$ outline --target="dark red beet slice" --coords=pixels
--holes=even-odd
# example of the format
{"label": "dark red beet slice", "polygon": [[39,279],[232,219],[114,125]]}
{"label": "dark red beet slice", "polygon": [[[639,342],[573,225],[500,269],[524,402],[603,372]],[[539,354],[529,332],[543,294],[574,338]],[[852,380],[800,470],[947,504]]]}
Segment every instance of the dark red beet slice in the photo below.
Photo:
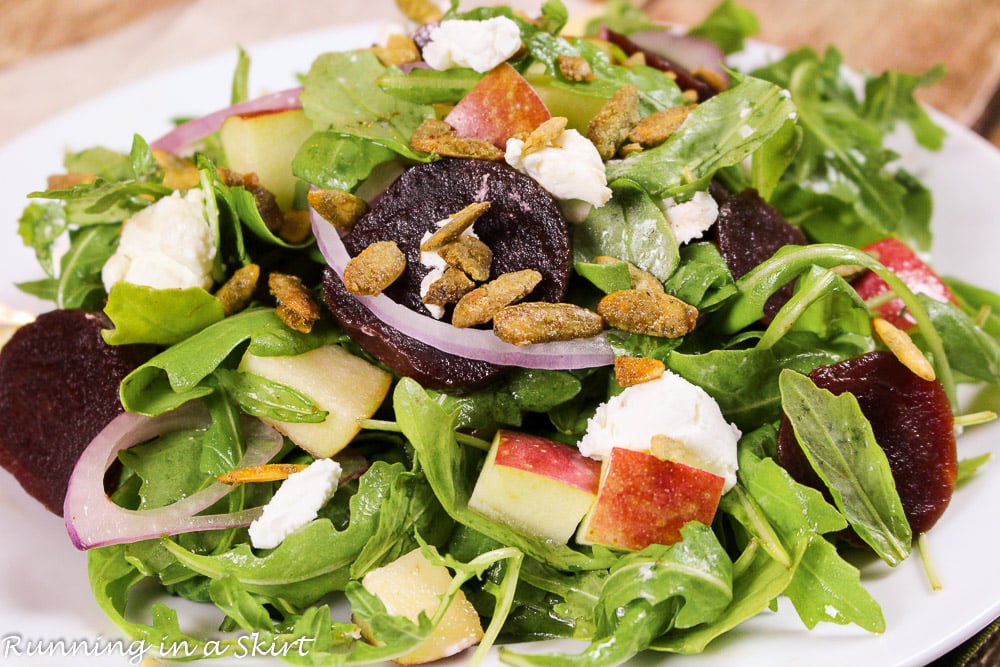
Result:
{"label": "dark red beet slice", "polygon": [[[957,476],[957,457],[953,416],[948,400],[940,383],[921,379],[910,371],[889,352],[875,351],[857,358],[818,368],[809,374],[816,385],[838,395],[846,391],[855,395],[862,411],[871,423],[875,438],[886,454],[902,504],[914,535],[926,532],[935,524],[950,502]],[[806,459],[786,417],[781,426],[778,439],[778,462],[799,482],[824,491],[824,486]]]}
{"label": "dark red beet slice", "polygon": [[[723,195],[713,187],[713,195],[720,199],[718,219],[714,227],[717,245],[733,276],[738,279],[769,258],[783,245],[803,245],[808,242],[802,231],[789,223],[752,188],[733,195]],[[776,292],[765,304],[765,321],[770,321],[781,307],[793,294],[793,284],[789,283]]]}
{"label": "dark red beet slice", "polygon": [[[438,229],[435,223],[475,202],[490,201],[490,209],[476,221],[472,230],[494,252],[490,278],[509,272],[530,268],[538,270],[544,278],[527,299],[559,302],[565,293],[570,271],[570,245],[567,225],[554,199],[533,180],[502,163],[477,160],[448,159],[407,169],[386,191],[343,240],[352,257],[374,242],[394,240],[407,257],[405,273],[384,292],[392,299],[425,316],[430,316],[420,297],[420,283],[429,270],[420,261],[419,246],[426,232]],[[324,279],[325,300],[334,317],[359,345],[399,373],[411,376],[429,387],[454,389],[479,386],[497,377],[503,369],[490,363],[454,357],[399,333],[376,319],[346,291],[338,277],[328,270]]]}
{"label": "dark red beet slice", "polygon": [[119,381],[145,359],[142,349],[135,346],[108,346],[99,332],[110,324],[103,314],[80,310],[57,310],[42,315],[34,322],[20,328],[0,352],[0,464],[14,475],[25,490],[52,512],[61,516],[67,484],[80,453],[108,422],[123,411],[118,394]]}
{"label": "dark red beet slice", "polygon": [[358,221],[343,241],[352,257],[376,241],[394,240],[406,256],[407,268],[386,292],[389,297],[419,312],[429,315],[420,298],[420,282],[430,270],[421,264],[419,246],[425,233],[437,229],[436,223],[475,202],[490,201],[490,209],[474,223],[473,231],[493,252],[491,278],[507,272],[530,268],[540,271],[544,278],[529,298],[533,300],[560,301],[565,293],[570,267],[570,245],[567,225],[554,199],[532,179],[501,163],[479,160],[447,159],[407,169],[381,196],[368,214]]}

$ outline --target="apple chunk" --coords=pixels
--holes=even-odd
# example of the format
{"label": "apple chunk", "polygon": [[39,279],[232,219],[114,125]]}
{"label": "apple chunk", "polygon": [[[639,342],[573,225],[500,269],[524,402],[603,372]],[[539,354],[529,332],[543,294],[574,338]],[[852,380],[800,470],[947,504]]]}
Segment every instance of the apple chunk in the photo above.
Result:
{"label": "apple chunk", "polygon": [[593,502],[597,493],[601,464],[580,454],[576,448],[543,437],[501,429],[496,435],[469,502],[471,509],[523,532],[558,543],[567,543]]}
{"label": "apple chunk", "polygon": [[[452,578],[447,568],[433,564],[417,549],[382,567],[368,572],[362,579],[363,588],[381,600],[389,614],[405,617],[415,622],[422,611],[430,618],[436,613],[443,595],[448,591]],[[398,664],[420,664],[453,655],[479,642],[484,636],[479,616],[462,591],[459,591],[431,635],[412,651],[395,659]],[[366,641],[378,645],[378,641],[369,626],[355,618]]]}
{"label": "apple chunk", "polygon": [[444,119],[460,136],[477,138],[490,142],[502,150],[510,137],[523,133],[529,133],[551,117],[549,111],[531,85],[509,64],[503,63],[488,72],[483,77],[458,103]]}
{"label": "apple chunk", "polygon": [[301,109],[292,109],[230,116],[224,121],[220,131],[220,138],[229,168],[240,173],[256,173],[261,185],[272,193],[281,209],[286,210],[292,205],[298,180],[292,172],[292,161],[300,147],[313,132],[313,125]]}
{"label": "apple chunk", "polygon": [[652,544],[671,544],[681,541],[680,529],[691,520],[711,525],[722,494],[724,478],[701,469],[673,461],[660,459],[650,453],[615,447],[603,463],[601,482],[594,505],[581,524],[576,538],[579,542],[629,550],[640,550]]}
{"label": "apple chunk", "polygon": [[323,410],[329,413],[324,421],[317,423],[293,423],[263,418],[261,419],[285,435],[297,445],[317,458],[330,458],[346,446],[360,430],[360,422],[372,416],[382,403],[391,384],[391,374],[335,345],[326,345],[302,354],[293,356],[259,356],[249,353],[244,355],[240,368],[295,389],[311,399]]}

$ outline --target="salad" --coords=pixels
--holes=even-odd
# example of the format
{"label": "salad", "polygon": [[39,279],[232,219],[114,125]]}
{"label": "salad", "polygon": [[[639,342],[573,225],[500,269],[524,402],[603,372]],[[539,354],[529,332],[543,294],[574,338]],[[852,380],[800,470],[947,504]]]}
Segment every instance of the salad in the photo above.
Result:
{"label": "salad", "polygon": [[[237,84],[233,109],[191,122],[157,141],[138,137],[129,156],[94,149],[69,157],[68,173],[96,175],[40,193],[20,226],[51,278],[22,286],[67,310],[103,311],[112,323],[102,338],[112,347],[154,346],[117,388],[127,413],[113,421],[84,452],[69,483],[65,515],[73,542],[89,549],[91,583],[100,606],[131,636],[155,646],[189,646],[198,657],[237,655],[252,637],[277,657],[314,664],[421,661],[469,646],[470,661],[494,643],[563,637],[580,639],[579,652],[556,657],[501,648],[501,658],[513,664],[618,664],[645,650],[693,653],[785,595],[808,628],[826,620],[882,632],[882,612],[835,546],[848,526],[883,561],[899,563],[919,534],[901,499],[904,487],[877,446],[859,447],[846,471],[813,463],[834,488],[832,501],[796,481],[781,455],[782,429],[814,457],[836,441],[875,444],[874,415],[817,387],[811,372],[872,354],[926,375],[950,411],[958,382],[996,383],[996,295],[950,280],[946,300],[925,295],[890,265],[909,248],[928,248],[929,194],[911,174],[891,168],[881,137],[902,120],[927,147],[940,143],[942,135],[909,95],[934,77],[885,76],[867,81],[863,103],[840,73],[836,54],[802,51],[754,73],[702,72],[690,89],[651,65],[654,53],[675,44],[625,5],[612,5],[599,39],[561,39],[565,8],[549,1],[532,22],[505,9],[478,9],[456,17],[483,23],[503,17],[516,27],[516,48],[488,67],[388,64],[399,44],[318,58],[299,89],[244,103]],[[542,190],[538,206],[565,223],[529,242],[542,280],[567,283],[543,301],[601,314],[601,334],[531,321],[517,329],[547,341],[496,341],[488,331],[404,312],[386,295],[339,291],[354,257],[373,245],[361,232],[396,200],[415,207],[444,193],[399,187],[401,168],[439,187],[513,179],[510,198],[496,197],[474,223]],[[121,269],[126,233],[166,206],[203,213],[207,233],[185,242],[204,284],[164,288],[105,278]],[[618,140],[601,165],[605,183],[568,192],[525,164],[559,145],[570,130],[586,137],[592,119],[610,107],[605,137],[632,108],[640,119],[683,107],[683,124],[648,145]],[[596,421],[636,420],[621,404],[665,379],[683,388],[653,397],[715,406],[722,421],[704,449],[679,432],[646,431],[644,446],[580,455]],[[633,501],[624,517],[651,509],[678,519],[678,536],[602,535],[593,516],[617,462],[637,460],[653,475],[672,475],[711,511],[692,522],[649,488],[619,492]],[[721,229],[688,230],[674,218],[699,221],[709,199],[719,209],[711,223],[778,216],[806,237],[735,277]],[[458,132],[425,123],[471,107],[476,96],[524,83],[537,93],[549,118],[514,133],[504,120],[501,141],[479,138],[479,118]],[[309,521],[288,531],[244,528],[313,468],[313,461],[336,463]],[[171,594],[218,606],[224,617],[218,635],[194,636],[168,604],[157,603],[147,624],[124,612],[134,586],[153,579]],[[598,480],[592,493],[499,463],[503,447],[539,452]],[[726,2],[692,33],[736,50],[753,19]],[[678,332],[649,331],[646,302],[607,300],[630,291],[668,296],[685,304]],[[412,573],[448,604],[412,619],[399,612]],[[238,271],[255,265],[273,284],[225,298]],[[439,371],[423,365],[427,347],[473,362]],[[499,264],[518,254],[503,243],[521,230],[506,228],[486,241]],[[111,505],[102,498],[106,463],[124,466]],[[949,488],[983,461],[942,464]],[[558,539],[549,534],[583,495],[581,515]],[[331,621],[328,602],[343,594],[352,616]],[[769,313],[771,294],[795,277],[797,287]],[[463,206],[450,204],[425,224],[462,217]],[[68,231],[72,245],[59,259],[54,232]],[[346,224],[336,216],[352,207],[371,210]],[[605,106],[627,87],[637,102]],[[559,228],[572,271],[560,270]],[[505,146],[500,160],[476,153],[497,144]],[[728,428],[732,450],[712,450]],[[517,486],[532,493],[522,508],[513,497]],[[338,422],[338,410],[350,402],[359,411]],[[423,344],[400,342],[385,326]],[[920,277],[936,278],[921,262]]]}

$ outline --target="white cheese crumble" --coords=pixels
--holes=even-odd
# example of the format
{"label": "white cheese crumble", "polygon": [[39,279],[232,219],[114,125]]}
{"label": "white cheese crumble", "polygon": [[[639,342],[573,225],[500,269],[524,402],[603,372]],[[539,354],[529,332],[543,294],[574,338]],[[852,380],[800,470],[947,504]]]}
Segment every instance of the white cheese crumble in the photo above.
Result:
{"label": "white cheese crumble", "polygon": [[684,244],[700,236],[714,224],[718,217],[719,210],[717,202],[707,191],[698,191],[689,201],[678,203],[673,199],[669,198],[662,201],[661,207],[668,221],[679,244]]}
{"label": "white cheese crumble", "polygon": [[211,270],[216,251],[204,209],[204,197],[201,189],[193,189],[183,196],[176,192],[139,211],[123,223],[118,248],[102,268],[102,280],[107,291],[114,285],[123,282],[163,289],[201,287],[206,289],[212,286]]}
{"label": "white cheese crumble", "polygon": [[[428,251],[421,249],[419,258],[422,265],[430,270],[423,278],[420,285],[420,293],[421,301],[427,294],[432,284],[443,276],[448,267],[447,263],[437,251]],[[435,319],[441,319],[445,311],[443,307],[438,305],[424,303],[425,307]],[[464,230],[460,236],[478,238],[471,226]],[[422,247],[434,234],[430,231],[426,231],[421,239],[420,244]],[[439,229],[449,222],[451,218],[445,218],[435,223]]]}
{"label": "white cheese crumble", "polygon": [[603,206],[611,197],[613,192],[607,186],[605,167],[594,145],[577,131],[572,129],[564,131],[551,145],[523,155],[524,140],[509,138],[506,145],[505,160],[509,165],[532,178],[557,199],[568,201],[578,200],[595,207]]}
{"label": "white cheese crumble", "polygon": [[342,471],[340,464],[330,459],[317,459],[302,471],[289,475],[263,509],[261,516],[250,524],[248,532],[253,547],[261,549],[275,548],[291,533],[316,518],[319,511],[333,495],[337,488]]}
{"label": "white cheese crumble", "polygon": [[481,21],[455,20],[442,21],[439,25],[429,31],[429,41],[422,49],[423,59],[433,70],[444,70],[455,67],[466,67],[482,73],[492,69],[514,55],[521,47],[521,35],[517,23],[506,17],[495,17]]}
{"label": "white cheese crumble", "polygon": [[609,455],[613,447],[650,452],[654,436],[665,436],[683,447],[684,457],[680,462],[708,471],[725,479],[724,492],[736,484],[737,458],[737,444],[742,432],[735,426],[726,421],[717,403],[700,387],[667,370],[661,378],[628,387],[601,405],[588,423],[586,432],[579,444],[580,453],[599,460]]}

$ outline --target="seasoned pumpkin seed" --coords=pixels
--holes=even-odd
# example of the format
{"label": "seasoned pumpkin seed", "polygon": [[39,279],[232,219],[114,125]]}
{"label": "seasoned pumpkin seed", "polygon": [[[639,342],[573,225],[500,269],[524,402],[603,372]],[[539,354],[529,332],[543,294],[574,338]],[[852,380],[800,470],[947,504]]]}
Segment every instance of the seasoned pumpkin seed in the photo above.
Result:
{"label": "seasoned pumpkin seed", "polygon": [[406,257],[395,242],[390,240],[372,243],[349,261],[345,267],[343,277],[345,288],[350,292],[357,295],[377,295],[399,278],[406,266]]}
{"label": "seasoned pumpkin seed", "polygon": [[522,345],[587,338],[597,335],[603,330],[603,320],[597,313],[582,307],[566,303],[534,302],[524,302],[503,308],[493,316],[493,330],[495,335],[503,341],[516,345]]}
{"label": "seasoned pumpkin seed", "polygon": [[309,333],[321,314],[319,307],[312,294],[304,285],[299,277],[294,275],[272,272],[269,276],[268,283],[270,292],[277,302],[275,312],[286,326],[302,333]]}
{"label": "seasoned pumpkin seed", "polygon": [[519,301],[526,297],[542,279],[541,273],[532,268],[503,274],[491,281],[474,289],[460,299],[453,312],[452,323],[455,327],[464,328],[487,323],[503,308]]}
{"label": "seasoned pumpkin seed", "polygon": [[609,326],[633,333],[659,337],[674,338],[683,336],[695,329],[698,313],[696,308],[673,296],[660,291],[629,289],[610,293],[601,299],[596,310]]}

